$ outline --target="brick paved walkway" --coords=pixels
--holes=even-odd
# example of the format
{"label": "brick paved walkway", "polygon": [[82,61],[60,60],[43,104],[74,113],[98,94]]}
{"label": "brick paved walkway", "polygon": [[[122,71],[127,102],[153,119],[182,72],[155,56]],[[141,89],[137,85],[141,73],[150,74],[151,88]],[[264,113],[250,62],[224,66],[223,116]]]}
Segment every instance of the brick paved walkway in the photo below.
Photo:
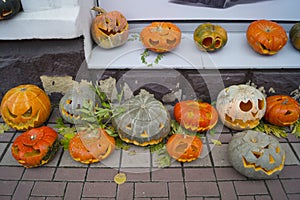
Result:
{"label": "brick paved walkway", "polygon": [[[60,149],[53,160],[43,167],[32,169],[26,169],[22,167],[12,158],[10,148],[12,141],[20,133],[12,129],[0,135],[0,199],[33,200],[45,199],[49,200],[64,199],[74,200],[78,199],[89,200],[99,199],[104,200],[117,199],[132,200],[162,200],[166,199],[185,200],[204,200],[227,199],[232,200],[236,199],[243,200],[270,200],[300,199],[300,167],[299,163],[300,153],[300,140],[291,135],[286,139],[279,139],[287,154],[286,164],[284,169],[278,177],[268,180],[250,180],[239,174],[231,167],[226,158],[227,145],[233,134],[227,129],[223,129],[219,139],[224,143],[220,146],[214,146],[206,141],[206,145],[200,158],[194,162],[182,164],[173,162],[169,168],[158,169],[155,161],[155,157],[144,149],[134,147],[127,151],[116,150],[105,162],[99,164],[85,165],[76,162],[71,159],[67,151]],[[121,171],[127,174],[127,180],[124,184],[118,185],[113,181],[115,175]],[[59,115],[55,107],[47,125],[54,127],[56,119]],[[129,152],[135,151],[134,156]]]}

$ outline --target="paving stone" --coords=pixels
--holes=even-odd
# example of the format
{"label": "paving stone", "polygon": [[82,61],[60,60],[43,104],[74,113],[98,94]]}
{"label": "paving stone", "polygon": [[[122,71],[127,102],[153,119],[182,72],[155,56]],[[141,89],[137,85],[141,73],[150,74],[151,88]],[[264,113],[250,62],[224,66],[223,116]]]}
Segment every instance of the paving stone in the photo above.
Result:
{"label": "paving stone", "polygon": [[2,157],[6,148],[8,144],[6,143],[0,143],[0,159]]}
{"label": "paving stone", "polygon": [[184,171],[185,177],[185,181],[215,181],[216,179],[214,173],[213,168],[185,168]]}
{"label": "paving stone", "polygon": [[296,153],[299,159],[300,157],[300,143],[291,143],[292,146]]}
{"label": "paving stone", "polygon": [[85,179],[87,169],[85,168],[58,168],[56,171],[55,175],[54,180],[61,181],[84,181]]}
{"label": "paving stone", "polygon": [[255,200],[255,196],[238,196],[238,199],[241,200]]}
{"label": "paving stone", "polygon": [[300,198],[300,194],[288,194],[288,199],[291,200],[299,200]]}
{"label": "paving stone", "polygon": [[212,164],[209,154],[210,151],[208,149],[206,144],[204,143],[206,145],[203,145],[202,151],[199,158],[198,159],[188,163],[183,163],[183,166],[186,167],[211,167],[212,165]]}
{"label": "paving stone", "polygon": [[66,183],[64,182],[35,182],[34,186],[32,190],[32,196],[63,196],[65,191]]}
{"label": "paving stone", "polygon": [[0,142],[10,142],[14,136],[15,133],[13,132],[6,132],[2,134],[0,134]]}
{"label": "paving stone", "polygon": [[64,198],[62,197],[46,197],[46,200],[64,200]]}
{"label": "paving stone", "polygon": [[85,167],[88,165],[84,164],[83,164],[74,160],[70,155],[68,151],[64,151],[59,164],[60,167]]}
{"label": "paving stone", "polygon": [[12,200],[28,199],[29,197],[34,184],[34,182],[30,181],[20,181],[18,184],[17,188],[16,189],[12,198]]}
{"label": "paving stone", "polygon": [[22,179],[25,180],[52,180],[55,172],[55,168],[45,167],[38,167],[40,168],[36,168],[26,169],[23,175]]}
{"label": "paving stone", "polygon": [[18,183],[17,181],[10,181],[6,180],[8,181],[4,180],[6,181],[0,181],[0,195],[12,195]]}
{"label": "paving stone", "polygon": [[52,123],[56,124],[56,120],[61,117],[59,110],[59,108],[58,107],[54,107],[50,116],[48,120],[48,123]]}
{"label": "paving stone", "polygon": [[206,137],[210,140],[211,139],[213,139],[221,141],[222,144],[227,144],[231,141],[232,137],[233,136],[229,133],[222,133],[220,134],[218,133],[213,136],[209,135]]}
{"label": "paving stone", "polygon": [[111,181],[115,178],[114,177],[118,172],[118,171],[114,169],[100,168],[89,168],[88,171],[86,181]]}
{"label": "paving stone", "polygon": [[143,147],[132,146],[128,151],[123,151],[122,154],[121,168],[125,168],[132,167],[136,168],[139,167],[149,167],[151,166],[150,155],[149,149],[147,149]]}
{"label": "paving stone", "polygon": [[211,149],[212,149],[211,151],[213,159],[214,165],[217,166],[231,166],[231,165],[228,160],[227,156],[228,156],[227,150],[228,146],[228,144],[222,144],[221,146],[215,145],[210,145]]}
{"label": "paving stone", "polygon": [[147,182],[145,183],[135,183],[135,197],[168,197],[168,192],[167,183],[159,182]]}
{"label": "paving stone", "polygon": [[286,156],[285,165],[299,165],[299,162],[297,158],[291,148],[288,143],[281,143],[282,149],[284,149],[286,154]]}
{"label": "paving stone", "polygon": [[265,181],[269,190],[269,191],[271,194],[273,200],[286,200],[288,199],[283,188],[282,187],[282,186],[279,180],[267,180]]}
{"label": "paving stone", "polygon": [[201,197],[188,197],[185,199],[190,200],[203,200],[205,198]]}
{"label": "paving stone", "polygon": [[30,197],[29,200],[45,200],[47,198],[45,197]]}
{"label": "paving stone", "polygon": [[287,193],[300,193],[300,186],[299,188],[300,183],[300,179],[284,179],[286,180],[281,180],[281,181],[286,192]]}
{"label": "paving stone", "polygon": [[188,197],[193,196],[200,196],[205,197],[210,196],[208,197],[216,196],[220,196],[218,188],[216,182],[210,182],[206,181],[208,182],[187,182],[185,183],[186,187],[187,195]]}
{"label": "paving stone", "polygon": [[67,185],[66,191],[64,197],[64,199],[76,200],[80,200],[82,198],[80,198],[82,193],[83,183],[73,182],[69,182]]}
{"label": "paving stone", "polygon": [[121,156],[121,150],[117,149],[115,149],[113,153],[110,156],[98,163],[95,163],[91,164],[91,167],[105,168],[109,167],[110,168],[119,169],[121,162],[120,164]]}
{"label": "paving stone", "polygon": [[124,183],[118,186],[117,197],[116,199],[119,200],[124,200],[135,199],[133,198],[134,194],[134,184],[132,183]]}
{"label": "paving stone", "polygon": [[165,181],[167,182],[172,181],[183,181],[182,169],[180,168],[166,168],[162,169],[154,170],[152,173],[152,181]]}
{"label": "paving stone", "polygon": [[13,198],[10,196],[6,196],[0,195],[0,199],[3,200],[11,200]]}
{"label": "paving stone", "polygon": [[292,134],[288,134],[287,138],[289,142],[299,142],[300,139],[296,137],[294,137],[296,136]]}
{"label": "paving stone", "polygon": [[4,155],[0,163],[0,167],[1,165],[8,166],[6,165],[11,166],[20,166],[20,165],[13,157],[11,153],[11,149],[10,151],[12,144],[10,144],[8,149]]}
{"label": "paving stone", "polygon": [[169,199],[175,199],[173,200],[178,199],[178,200],[181,199],[185,199],[185,195],[184,184],[183,184],[180,182],[170,182],[168,183],[169,191]]}
{"label": "paving stone", "polygon": [[85,182],[82,196],[85,197],[115,197],[116,195],[116,189],[117,185],[115,183],[105,182]]}
{"label": "paving stone", "polygon": [[[127,181],[135,181],[133,182],[142,181],[150,181],[150,169],[148,168],[124,168],[119,170],[121,171],[119,172],[125,173],[127,178]],[[153,170],[155,170],[154,168]]]}
{"label": "paving stone", "polygon": [[[155,152],[151,154],[152,162],[152,164],[153,168],[157,168],[161,167],[159,163],[159,160],[160,156],[156,153]],[[171,157],[171,162],[169,167],[181,167],[181,163],[172,158]]]}
{"label": "paving stone", "polygon": [[218,184],[222,200],[223,199],[228,199],[233,200],[237,199],[235,192],[235,189],[233,183],[231,181],[228,181],[224,182],[218,182]]}
{"label": "paving stone", "polygon": [[299,178],[300,180],[300,165],[294,166],[290,165],[292,166],[284,166],[284,167],[280,174],[279,175],[280,178]]}
{"label": "paving stone", "polygon": [[0,167],[0,179],[5,180],[19,180],[21,177],[23,173],[24,169],[23,167]]}
{"label": "paving stone", "polygon": [[234,181],[234,183],[236,190],[237,195],[249,195],[264,194],[268,194],[268,191],[264,183],[264,181],[255,181],[250,180],[246,181]]}
{"label": "paving stone", "polygon": [[272,197],[268,195],[262,195],[258,196],[255,196],[255,200],[272,200]]}
{"label": "paving stone", "polygon": [[242,175],[233,168],[231,167],[224,167],[220,168],[215,168],[215,170],[216,176],[218,180],[225,180],[223,181],[230,180],[244,180],[248,179],[246,177]]}

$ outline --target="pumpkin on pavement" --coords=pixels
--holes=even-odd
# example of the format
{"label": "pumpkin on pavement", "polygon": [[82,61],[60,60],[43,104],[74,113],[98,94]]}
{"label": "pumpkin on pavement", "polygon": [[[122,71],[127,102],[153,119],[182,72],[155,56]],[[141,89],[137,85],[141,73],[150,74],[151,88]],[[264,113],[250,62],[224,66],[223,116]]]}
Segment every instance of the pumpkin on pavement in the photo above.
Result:
{"label": "pumpkin on pavement", "polygon": [[300,50],[300,22],[296,23],[291,27],[291,28],[289,32],[289,37],[292,44],[295,49]]}

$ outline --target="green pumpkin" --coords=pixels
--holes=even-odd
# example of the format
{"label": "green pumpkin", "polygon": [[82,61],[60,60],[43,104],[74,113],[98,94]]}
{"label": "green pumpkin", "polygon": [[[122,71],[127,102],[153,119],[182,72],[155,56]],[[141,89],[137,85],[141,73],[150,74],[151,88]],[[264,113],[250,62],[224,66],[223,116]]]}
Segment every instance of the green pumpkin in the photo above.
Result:
{"label": "green pumpkin", "polygon": [[230,142],[228,146],[228,155],[229,161],[236,170],[245,176],[249,178],[256,179],[264,179],[271,178],[279,174],[282,170],[284,166],[285,158],[285,153],[280,144],[275,138],[264,133],[251,130],[247,130],[235,134]]}
{"label": "green pumpkin", "polygon": [[16,15],[20,10],[21,9],[21,5],[20,0],[1,0],[0,3],[0,20],[9,19]]}
{"label": "green pumpkin", "polygon": [[132,143],[139,146],[143,146],[156,144],[160,142],[169,134],[170,130],[170,116],[168,111],[163,104],[152,96],[148,95],[143,95],[139,94],[116,107],[124,111],[120,114],[113,118],[112,123],[119,135],[122,140],[128,143]]}
{"label": "green pumpkin", "polygon": [[289,32],[289,34],[290,40],[294,48],[297,48],[295,49],[300,50],[300,22],[296,23],[291,27],[291,28]]}

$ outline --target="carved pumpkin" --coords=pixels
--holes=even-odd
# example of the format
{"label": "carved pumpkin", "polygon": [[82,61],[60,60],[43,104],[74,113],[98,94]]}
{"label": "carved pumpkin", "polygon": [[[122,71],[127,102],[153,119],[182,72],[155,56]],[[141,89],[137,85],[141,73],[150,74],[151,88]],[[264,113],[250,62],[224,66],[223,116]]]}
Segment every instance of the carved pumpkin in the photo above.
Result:
{"label": "carved pumpkin", "polygon": [[29,85],[20,85],[16,87],[9,90],[4,96],[2,100],[1,107],[1,111],[3,120],[10,126],[18,130],[27,130],[31,128],[40,126],[47,120],[51,112],[51,105],[50,100],[46,93],[36,85],[32,85],[28,84]]}
{"label": "carved pumpkin", "polygon": [[284,167],[285,157],[285,153],[280,144],[276,139],[271,136],[267,135],[263,133],[250,130],[245,130],[247,131],[240,132],[234,135],[228,146],[228,157],[229,161],[236,170],[245,176],[250,178],[257,179],[265,179],[273,177],[279,174]]}
{"label": "carved pumpkin", "polygon": [[180,43],[181,39],[181,30],[174,24],[170,22],[152,22],[151,24],[147,26],[141,31],[140,36],[141,41],[146,48],[154,52],[161,53],[170,51],[177,47]]}
{"label": "carved pumpkin", "polygon": [[197,159],[199,156],[202,150],[202,146],[203,146],[201,139],[196,136],[189,135],[183,134],[173,134],[168,140],[166,146],[167,151],[170,156],[180,162],[190,162]]}
{"label": "carved pumpkin", "polygon": [[297,48],[295,49],[300,50],[300,22],[296,23],[291,27],[291,28],[289,32],[289,37],[292,44],[294,48]]}
{"label": "carved pumpkin", "polygon": [[299,104],[296,100],[289,96],[283,95],[274,95],[266,98],[267,107],[266,108],[266,112],[264,117],[266,121],[270,122],[272,124],[279,126],[288,126],[293,124],[299,119],[300,115],[300,108]]}
{"label": "carved pumpkin", "polygon": [[264,95],[257,89],[252,86],[240,84],[242,85],[233,85],[229,87],[224,89],[219,93],[217,98],[216,107],[219,113],[219,116],[224,125],[232,129],[237,130],[251,129],[255,127],[259,124],[260,119],[264,116],[266,108],[266,101]]}
{"label": "carved pumpkin", "polygon": [[161,102],[157,100],[152,96],[144,94],[140,94],[128,100],[119,106],[125,111],[113,118],[112,122],[121,139],[126,142],[141,146],[151,145],[159,143],[164,138],[169,134],[170,130],[170,116],[168,111]]}
{"label": "carved pumpkin", "polygon": [[214,127],[216,124],[218,120],[218,113],[215,108],[208,103],[195,101],[196,100],[185,100],[187,101],[182,101],[177,103],[174,107],[174,115],[175,119],[180,125],[189,130],[194,131],[201,132],[206,131]]}
{"label": "carved pumpkin", "polygon": [[210,23],[205,23],[200,25],[195,29],[194,34],[194,40],[198,48],[203,51],[212,52],[219,50],[226,45],[228,39],[227,35],[227,31],[222,27],[218,25],[214,25]]}
{"label": "carved pumpkin", "polygon": [[0,20],[9,19],[16,15],[20,10],[21,9],[21,5],[20,0],[1,0],[0,3]]}
{"label": "carved pumpkin", "polygon": [[45,164],[49,162],[53,157],[59,148],[58,133],[51,128],[46,126],[41,127],[32,129],[23,133],[16,138],[12,145],[11,152],[12,150],[12,156],[22,165],[27,168],[37,167]]}
{"label": "carved pumpkin", "polygon": [[106,12],[104,9],[97,7],[92,8],[100,13],[93,19],[93,21],[91,27],[91,31],[93,40],[101,47],[107,49],[108,49],[120,46],[126,43],[129,33],[129,26],[127,21],[123,14],[118,11],[116,11]]}
{"label": "carved pumpkin", "polygon": [[61,99],[59,103],[59,110],[61,115],[64,120],[70,123],[75,124],[83,124],[85,120],[82,120],[82,114],[80,110],[78,109],[81,109],[84,103],[90,103],[92,107],[96,107],[100,105],[101,105],[100,99],[92,88],[92,85],[86,82],[81,82],[79,83],[74,85]]}
{"label": "carved pumpkin", "polygon": [[75,135],[71,140],[69,144],[69,148],[68,149],[71,157],[76,161],[80,162],[84,164],[89,164],[98,162],[105,159],[114,151],[115,147],[115,139],[107,134],[107,132],[103,129],[98,129],[91,132],[93,133],[86,131],[82,131]]}
{"label": "carved pumpkin", "polygon": [[286,32],[282,26],[275,22],[267,20],[258,20],[253,22],[249,25],[247,30],[246,33],[248,43],[253,49],[255,51],[260,54],[267,55],[273,55],[275,54],[283,48],[287,42],[288,38]]}

